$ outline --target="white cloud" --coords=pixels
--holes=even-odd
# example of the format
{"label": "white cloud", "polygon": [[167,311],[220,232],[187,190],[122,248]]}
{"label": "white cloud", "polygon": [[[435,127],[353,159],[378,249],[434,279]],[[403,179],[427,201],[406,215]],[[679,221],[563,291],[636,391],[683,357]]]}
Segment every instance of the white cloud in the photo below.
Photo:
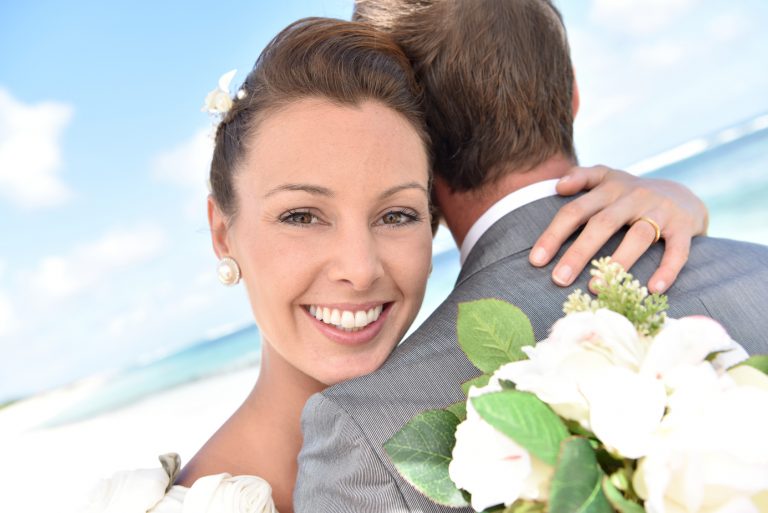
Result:
{"label": "white cloud", "polygon": [[186,141],[166,151],[159,154],[152,160],[151,167],[153,175],[156,179],[199,191],[207,191],[208,177],[213,148],[213,141],[210,135],[210,129],[201,129]]}
{"label": "white cloud", "polygon": [[637,100],[632,96],[621,92],[613,94],[608,93],[604,94],[600,91],[582,89],[581,98],[580,102],[581,106],[575,120],[575,132],[578,134],[602,125],[607,125],[636,106]]}
{"label": "white cloud", "polygon": [[711,33],[718,42],[723,43],[732,41],[740,38],[749,33],[753,29],[751,21],[740,13],[725,13],[715,18],[710,25],[710,29]]}
{"label": "white cloud", "polygon": [[230,322],[209,329],[205,331],[204,335],[204,339],[208,340],[212,340],[220,338],[233,333],[242,329],[252,324],[253,323],[249,323],[245,324],[236,322]]}
{"label": "white cloud", "polygon": [[14,99],[7,91],[0,89],[0,195],[20,206],[27,208],[49,207],[63,203],[72,195],[71,191],[58,175],[61,164],[60,138],[73,113],[72,107],[63,103],[46,102],[33,105],[26,105]]}
{"label": "white cloud", "polygon": [[168,307],[165,312],[165,316],[182,317],[194,314],[203,311],[211,304],[213,300],[209,294],[197,293],[192,293],[180,298]]}
{"label": "white cloud", "polygon": [[668,68],[681,62],[686,57],[686,49],[682,44],[669,41],[657,41],[645,45],[639,46],[633,54],[633,60],[639,65],[649,68],[656,72],[658,68]]}
{"label": "white cloud", "polygon": [[0,337],[8,336],[18,328],[18,318],[12,303],[9,297],[0,290]]}
{"label": "white cloud", "polygon": [[166,240],[165,234],[158,227],[142,227],[129,231],[115,231],[107,233],[98,240],[76,247],[66,255],[50,256],[42,259],[30,278],[31,286],[39,293],[50,299],[59,299],[72,296],[89,286],[98,282],[117,269],[128,267],[151,259],[159,254],[165,246]]}
{"label": "white cloud", "polygon": [[142,305],[134,310],[126,313],[122,313],[118,315],[109,322],[107,329],[108,334],[112,337],[116,337],[124,335],[126,332],[132,329],[134,330],[146,321],[148,317],[147,309]]}
{"label": "white cloud", "polygon": [[637,35],[649,34],[668,25],[689,11],[695,4],[697,0],[593,0],[590,15],[592,20],[597,24],[623,32],[627,31]]}

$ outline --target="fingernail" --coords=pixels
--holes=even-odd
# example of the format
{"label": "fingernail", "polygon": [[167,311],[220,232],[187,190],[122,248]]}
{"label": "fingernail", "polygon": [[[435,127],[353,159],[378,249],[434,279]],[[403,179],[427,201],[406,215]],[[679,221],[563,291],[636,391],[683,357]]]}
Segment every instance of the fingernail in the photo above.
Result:
{"label": "fingernail", "polygon": [[531,255],[531,259],[533,263],[537,265],[541,265],[545,263],[547,257],[547,253],[545,249],[540,247],[536,247],[533,251]]}
{"label": "fingernail", "polygon": [[571,175],[566,175],[560,178],[558,183],[563,184],[561,183],[565,183],[570,180],[571,180]]}
{"label": "fingernail", "polygon": [[667,285],[665,281],[661,280],[659,280],[655,282],[654,287],[654,292],[659,293],[663,293],[666,289]]}
{"label": "fingernail", "polygon": [[555,270],[553,278],[555,282],[559,285],[564,286],[570,284],[572,274],[572,270],[570,266],[566,265],[562,265],[562,266]]}

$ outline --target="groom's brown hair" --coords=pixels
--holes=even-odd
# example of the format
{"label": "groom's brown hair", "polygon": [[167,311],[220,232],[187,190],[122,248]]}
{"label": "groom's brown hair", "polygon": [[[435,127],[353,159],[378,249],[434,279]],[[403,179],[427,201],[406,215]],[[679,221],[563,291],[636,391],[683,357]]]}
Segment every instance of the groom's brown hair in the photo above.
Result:
{"label": "groom's brown hair", "polygon": [[574,78],[569,49],[560,13],[549,0],[357,0],[353,19],[367,22],[393,35],[410,59],[417,76],[425,90],[426,121],[433,143],[435,171],[454,190],[465,191],[487,185],[511,170],[528,170],[558,153],[575,161],[572,133]]}

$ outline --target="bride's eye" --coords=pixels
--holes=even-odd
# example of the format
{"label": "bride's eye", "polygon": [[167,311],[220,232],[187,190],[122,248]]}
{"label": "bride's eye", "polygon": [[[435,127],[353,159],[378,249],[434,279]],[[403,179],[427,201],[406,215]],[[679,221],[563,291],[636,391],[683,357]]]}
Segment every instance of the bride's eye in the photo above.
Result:
{"label": "bride's eye", "polygon": [[395,227],[413,223],[420,221],[421,219],[418,213],[409,209],[404,209],[402,210],[391,210],[383,214],[380,220],[380,224]]}
{"label": "bride's eye", "polygon": [[279,220],[282,223],[297,225],[308,225],[318,223],[319,219],[316,215],[309,211],[305,210],[291,210],[280,216]]}

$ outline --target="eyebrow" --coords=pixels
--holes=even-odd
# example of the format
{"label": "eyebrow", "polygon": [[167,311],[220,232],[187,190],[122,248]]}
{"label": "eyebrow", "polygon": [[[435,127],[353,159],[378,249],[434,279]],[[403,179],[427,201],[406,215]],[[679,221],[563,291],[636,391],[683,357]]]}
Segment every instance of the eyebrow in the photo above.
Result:
{"label": "eyebrow", "polygon": [[[334,197],[333,191],[325,187],[310,184],[290,183],[282,184],[272,189],[264,195],[264,199],[280,192],[306,192],[313,195],[329,197]],[[429,193],[424,186],[416,182],[410,182],[394,186],[386,190],[379,195],[380,200],[384,199],[404,190],[415,189],[420,190],[427,194]]]}
{"label": "eyebrow", "polygon": [[428,190],[422,185],[417,182],[410,182],[391,187],[379,195],[379,199],[382,200],[388,197],[396,194],[401,191],[405,190],[414,189],[423,191],[428,196]]}
{"label": "eyebrow", "polygon": [[289,183],[287,184],[283,184],[274,188],[265,194],[263,198],[266,198],[280,192],[291,191],[297,191],[306,192],[310,194],[315,195],[330,197],[334,196],[334,193],[330,189],[320,186],[308,184],[303,184]]}

